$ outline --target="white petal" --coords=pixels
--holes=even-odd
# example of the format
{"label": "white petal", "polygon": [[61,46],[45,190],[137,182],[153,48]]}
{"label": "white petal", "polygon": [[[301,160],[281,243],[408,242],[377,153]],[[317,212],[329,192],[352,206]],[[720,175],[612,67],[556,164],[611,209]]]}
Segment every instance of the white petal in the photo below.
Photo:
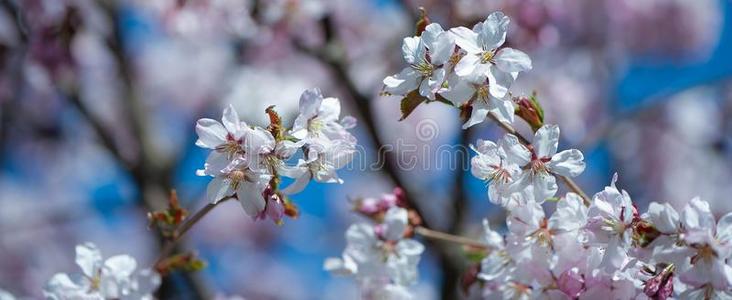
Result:
{"label": "white petal", "polygon": [[451,74],[448,78],[449,89],[440,93],[442,96],[451,102],[456,106],[458,106],[467,101],[475,94],[475,89],[472,83],[457,76]]}
{"label": "white petal", "polygon": [[313,117],[317,115],[318,110],[322,103],[323,97],[319,89],[315,88],[304,91],[300,98],[299,103],[299,117],[302,116],[306,121]]}
{"label": "white petal", "polygon": [[479,28],[478,42],[484,50],[488,50],[495,49],[502,45],[505,41],[509,22],[509,18],[499,11],[500,12],[494,12],[488,16]]}
{"label": "white petal", "polygon": [[92,243],[87,242],[76,246],[76,257],[75,262],[81,269],[84,275],[88,277],[92,277],[96,276],[98,271],[101,267],[103,262],[101,253],[99,249]]}
{"label": "white petal", "polygon": [[509,99],[499,99],[494,97],[490,97],[489,104],[489,108],[491,112],[495,114],[500,122],[511,125],[514,120],[515,108],[513,102]]}
{"label": "white petal", "polygon": [[651,222],[660,232],[668,234],[677,233],[679,225],[679,215],[673,207],[669,203],[665,203],[661,204],[655,202],[651,202],[648,209],[648,214]]}
{"label": "white petal", "polygon": [[216,177],[210,181],[207,187],[207,197],[208,201],[213,203],[233,194],[229,181],[224,179],[223,177]]}
{"label": "white petal", "polygon": [[566,196],[557,203],[557,208],[550,219],[550,228],[565,231],[577,230],[581,228],[586,224],[588,209],[584,204],[582,198],[578,195],[574,193],[567,193]]}
{"label": "white petal", "polygon": [[228,132],[232,133],[236,133],[240,132],[242,125],[238,115],[236,111],[233,106],[234,105],[229,105],[224,111],[222,117],[222,121],[223,125]]}
{"label": "white petal", "polygon": [[510,48],[503,48],[498,52],[494,58],[494,61],[497,67],[501,69],[502,71],[511,73],[514,72],[521,72],[530,70],[532,68],[532,64],[531,60],[528,55],[521,51]]}
{"label": "white petal", "polygon": [[721,243],[725,243],[729,242],[732,238],[732,213],[728,213],[719,219],[716,230],[717,230],[716,237]]}
{"label": "white petal", "polygon": [[540,173],[533,176],[533,180],[532,183],[535,200],[540,203],[544,202],[548,198],[553,197],[556,193],[558,189],[556,182],[556,178],[550,174]]}
{"label": "white petal", "polygon": [[382,81],[385,86],[384,90],[389,93],[396,95],[405,95],[414,90],[419,86],[421,77],[415,70],[409,67],[403,69],[400,73],[387,77]]}
{"label": "white petal", "polygon": [[709,204],[698,197],[694,197],[682,212],[681,217],[684,227],[688,230],[697,230],[702,231],[711,230],[715,225],[714,218],[710,211]]}
{"label": "white petal", "polygon": [[385,239],[393,241],[400,240],[402,237],[407,227],[408,221],[408,215],[407,210],[399,207],[391,207],[386,213],[384,217],[384,223],[385,229],[383,234]]}
{"label": "white petal", "polygon": [[135,259],[128,255],[118,255],[109,258],[105,261],[104,266],[104,270],[107,274],[120,279],[129,278],[137,267],[137,263]]}
{"label": "white petal", "polygon": [[358,223],[352,225],[347,229],[346,234],[346,239],[348,244],[351,245],[352,244],[360,247],[369,248],[377,241],[373,227],[367,224]]}
{"label": "white petal", "polygon": [[508,92],[508,90],[515,79],[511,73],[505,72],[494,66],[486,64],[487,69],[486,76],[488,76],[489,84],[489,92],[493,97],[500,98],[504,98]]}
{"label": "white petal", "polygon": [[476,66],[480,63],[477,55],[472,54],[468,54],[462,57],[455,67],[454,70],[457,75],[462,77],[465,76],[469,76],[475,72]]}
{"label": "white petal", "polygon": [[559,127],[555,125],[545,125],[538,129],[536,133],[532,144],[533,144],[536,154],[538,158],[551,158],[555,154],[557,150],[560,132]]}
{"label": "white petal", "polygon": [[465,27],[458,27],[452,28],[449,32],[454,36],[455,42],[460,48],[464,50],[470,54],[477,54],[483,51],[478,44],[478,34],[472,30]]}
{"label": "white petal", "polygon": [[470,118],[463,124],[462,129],[466,129],[480,123],[484,122],[487,117],[489,110],[486,104],[480,102],[476,102],[472,104],[472,109]]}
{"label": "white petal", "polygon": [[264,210],[266,203],[262,194],[264,190],[261,185],[256,183],[246,182],[241,182],[237,191],[237,197],[243,208],[248,215],[253,218],[262,211]]}
{"label": "white petal", "polygon": [[283,194],[290,195],[298,193],[304,189],[310,181],[312,177],[312,173],[306,170],[302,174],[302,175],[296,178],[295,182],[292,183],[282,190]]}
{"label": "white petal", "polygon": [[356,127],[357,125],[357,120],[355,117],[348,115],[342,118],[340,122],[341,126],[345,129],[351,129]]}
{"label": "white petal", "polygon": [[520,142],[516,136],[511,134],[505,134],[501,141],[501,147],[507,155],[507,159],[511,162],[520,166],[528,164],[531,158],[531,154],[529,150],[522,144]]}
{"label": "white petal", "polygon": [[418,37],[404,37],[402,45],[402,53],[405,60],[408,64],[414,64],[418,62],[422,58],[421,54],[419,50],[421,46],[421,39]]}
{"label": "white petal", "polygon": [[347,256],[343,258],[345,259],[331,257],[326,259],[323,266],[324,270],[336,275],[340,275],[342,276],[355,274],[357,271],[357,266],[353,260]]}
{"label": "white petal", "polygon": [[430,57],[432,65],[441,65],[447,63],[454,51],[454,41],[452,36],[446,33],[442,33],[434,42],[428,44],[428,47],[430,47]]}
{"label": "white petal", "polygon": [[205,148],[213,149],[222,144],[226,142],[227,132],[223,125],[215,120],[205,118],[198,120],[195,129],[199,138],[196,142],[196,145],[200,147]]}
{"label": "white petal", "polygon": [[87,286],[75,282],[66,274],[62,273],[58,273],[53,275],[44,288],[43,293],[47,299],[58,300],[65,300],[69,298],[83,296],[88,288]]}
{"label": "white petal", "polygon": [[552,156],[551,160],[546,165],[550,171],[563,176],[576,177],[584,171],[585,167],[585,163],[583,160],[584,158],[582,152],[576,149],[571,149],[562,151]]}
{"label": "white petal", "polygon": [[336,122],[340,117],[341,109],[341,105],[339,99],[334,97],[331,97],[323,99],[318,115],[321,120],[325,122]]}

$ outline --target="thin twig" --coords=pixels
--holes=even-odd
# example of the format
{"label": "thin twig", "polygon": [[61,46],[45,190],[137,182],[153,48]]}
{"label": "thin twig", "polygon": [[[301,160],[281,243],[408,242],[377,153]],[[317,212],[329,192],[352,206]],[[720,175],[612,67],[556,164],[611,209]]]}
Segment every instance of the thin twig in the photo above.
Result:
{"label": "thin twig", "polygon": [[[490,118],[508,133],[513,135],[517,137],[522,144],[526,145],[530,145],[530,142],[514,128],[510,125],[500,121],[498,117],[492,112],[489,112],[488,115]],[[587,194],[570,178],[562,175],[554,174],[560,178],[565,184],[569,189],[577,194],[583,199],[583,203],[589,206],[591,202]]]}
{"label": "thin twig", "polygon": [[185,235],[189,230],[218,205],[232,199],[236,199],[232,195],[215,202],[209,203],[205,206],[199,210],[173,231],[171,239],[166,242],[166,243],[160,252],[160,254],[155,264],[155,266],[159,265],[161,261],[168,257],[174,250],[181,237]]}
{"label": "thin twig", "polygon": [[422,226],[418,226],[414,228],[416,233],[427,238],[444,241],[473,247],[478,248],[489,248],[489,246],[482,242],[472,239],[465,237],[439,231],[433,230]]}

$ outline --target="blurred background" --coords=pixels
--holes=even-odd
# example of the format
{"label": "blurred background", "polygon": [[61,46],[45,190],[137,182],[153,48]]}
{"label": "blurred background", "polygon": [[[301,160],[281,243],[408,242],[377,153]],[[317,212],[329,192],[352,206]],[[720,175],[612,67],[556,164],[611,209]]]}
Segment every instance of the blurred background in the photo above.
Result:
{"label": "blurred background", "polygon": [[[223,107],[232,103],[248,123],[266,125],[265,107],[274,104],[286,120],[293,120],[301,91],[315,86],[343,101],[345,113],[358,117],[357,138],[368,150],[362,154],[365,161],[376,161],[375,145],[409,141],[432,151],[442,145],[466,145],[478,139],[494,139],[503,133],[490,122],[462,132],[455,110],[439,103],[420,106],[407,120],[399,122],[399,98],[379,96],[382,78],[402,69],[401,38],[413,34],[419,6],[424,6],[431,20],[447,27],[472,25],[499,9],[511,18],[507,44],[530,54],[535,69],[522,75],[511,90],[517,95],[537,92],[548,122],[561,125],[563,147],[583,150],[589,167],[577,181],[589,195],[599,191],[617,171],[620,184],[644,211],[649,201],[668,202],[678,208],[697,195],[710,202],[716,214],[732,211],[732,0],[456,0],[452,1],[382,0],[1,0],[0,24],[0,287],[18,296],[37,299],[45,282],[56,272],[75,272],[74,245],[88,240],[97,244],[106,256],[129,252],[143,265],[150,265],[157,256],[161,241],[154,230],[148,230],[146,212],[165,206],[169,189],[176,189],[183,205],[192,210],[205,206],[204,191],[209,178],[195,177],[195,170],[203,165],[207,152],[195,147],[195,120],[204,117],[219,119]],[[401,184],[418,203],[433,227],[468,236],[478,236],[480,220],[488,217],[494,227],[504,226],[502,211],[488,202],[484,183],[461,171],[434,164],[428,169],[402,170],[388,163],[378,171],[343,170],[344,185],[311,184],[294,198],[302,215],[281,225],[250,220],[236,202],[225,203],[199,223],[185,240],[182,248],[197,251],[209,266],[194,274],[176,274],[165,281],[160,296],[170,300],[241,296],[250,299],[356,299],[359,293],[353,280],[333,277],[321,269],[325,257],[341,255],[346,227],[357,220],[348,198],[376,197]],[[459,248],[429,249],[420,266],[419,299],[457,299],[457,279],[466,266],[459,258]],[[414,127],[425,118],[438,125],[430,139],[420,138]],[[418,161],[435,158],[419,151],[413,154]]]}

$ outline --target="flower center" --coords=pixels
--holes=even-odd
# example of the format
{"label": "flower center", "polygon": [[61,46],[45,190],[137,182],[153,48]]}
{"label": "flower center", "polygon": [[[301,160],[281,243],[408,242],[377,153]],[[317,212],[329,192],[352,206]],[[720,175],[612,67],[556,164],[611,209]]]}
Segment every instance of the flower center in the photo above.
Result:
{"label": "flower center", "polygon": [[426,61],[425,61],[420,62],[420,63],[412,65],[412,68],[418,72],[421,75],[425,77],[431,76],[434,70],[434,66]]}
{"label": "flower center", "polygon": [[494,56],[494,52],[492,51],[486,51],[480,54],[480,62],[483,64],[489,63],[492,59]]}
{"label": "flower center", "polygon": [[316,117],[311,119],[310,119],[308,123],[308,131],[316,135],[325,127],[325,125],[323,121]]}
{"label": "flower center", "polygon": [[511,178],[511,176],[508,171],[500,166],[491,166],[495,169],[490,173],[488,180],[489,181],[496,181],[500,183],[504,183],[504,184],[509,182]]}
{"label": "flower center", "polygon": [[489,96],[489,89],[487,85],[483,84],[484,85],[477,86],[476,89],[476,98],[480,101],[487,103]]}
{"label": "flower center", "polygon": [[228,159],[232,159],[235,156],[244,152],[240,145],[239,141],[238,141],[231,139],[227,139],[227,142],[223,144],[216,147],[215,150],[219,152],[225,153],[227,155]]}

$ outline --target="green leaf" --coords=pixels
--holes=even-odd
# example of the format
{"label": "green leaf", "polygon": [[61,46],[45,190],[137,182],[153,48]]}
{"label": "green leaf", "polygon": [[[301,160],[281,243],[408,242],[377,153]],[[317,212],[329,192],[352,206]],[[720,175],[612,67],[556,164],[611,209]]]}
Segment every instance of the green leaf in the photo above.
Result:
{"label": "green leaf", "polygon": [[402,115],[399,121],[406,119],[416,108],[418,106],[422,103],[427,101],[427,98],[420,95],[416,89],[407,94],[401,101],[400,107]]}

